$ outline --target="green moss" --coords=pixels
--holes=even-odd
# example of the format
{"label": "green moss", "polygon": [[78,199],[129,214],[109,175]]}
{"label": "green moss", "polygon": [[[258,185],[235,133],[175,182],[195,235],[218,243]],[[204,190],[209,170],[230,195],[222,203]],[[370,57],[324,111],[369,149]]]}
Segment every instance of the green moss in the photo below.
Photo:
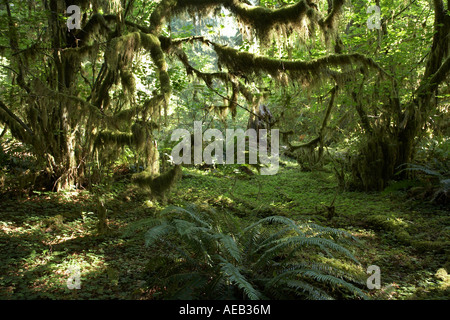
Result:
{"label": "green moss", "polygon": [[114,131],[105,130],[98,133],[95,140],[94,144],[94,148],[99,149],[97,148],[102,148],[107,147],[112,145],[115,146],[120,146],[131,145],[133,142],[133,134],[131,133],[116,132]]}
{"label": "green moss", "polygon": [[309,61],[275,59],[256,55],[246,52],[241,52],[233,48],[213,43],[213,47],[217,54],[219,59],[219,63],[226,66],[231,70],[248,75],[264,73],[270,74],[274,78],[281,82],[286,84],[291,81],[296,81],[305,85],[315,85],[320,83],[325,79],[329,79],[330,71],[331,68],[347,68],[356,65],[363,68],[370,68],[375,70],[384,75],[385,73],[379,65],[371,59],[361,54],[333,55]]}
{"label": "green moss", "polygon": [[397,240],[404,244],[410,244],[411,239],[410,235],[406,229],[408,228],[408,224],[399,218],[382,214],[377,214],[375,215],[370,215],[364,218],[364,221],[370,225],[370,226],[376,230],[383,230],[391,232]]}
{"label": "green moss", "polygon": [[150,190],[153,196],[162,200],[165,200],[166,193],[170,191],[175,186],[182,176],[182,169],[180,165],[176,165],[170,170],[163,174],[159,176],[155,177],[153,173],[147,170],[133,176],[133,182],[139,186],[146,189]]}
{"label": "green moss", "polygon": [[415,240],[411,242],[412,246],[421,252],[427,252],[431,251],[436,252],[448,252],[450,248],[450,245],[448,241],[431,241]]}

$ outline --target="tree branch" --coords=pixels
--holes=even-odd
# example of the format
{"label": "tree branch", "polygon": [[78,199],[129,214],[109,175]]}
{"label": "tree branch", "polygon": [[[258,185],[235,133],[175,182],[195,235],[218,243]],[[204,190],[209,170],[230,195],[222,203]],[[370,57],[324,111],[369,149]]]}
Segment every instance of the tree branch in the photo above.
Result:
{"label": "tree branch", "polygon": [[332,7],[330,11],[329,9],[329,14],[323,19],[318,23],[326,30],[333,29],[334,29],[337,18],[340,13],[341,9],[345,2],[345,0],[333,0],[332,3]]}
{"label": "tree branch", "polygon": [[[310,6],[310,1],[302,0],[295,4],[286,6],[278,9],[271,9],[261,6],[253,6],[238,0],[163,0],[158,5],[153,12],[150,18],[150,29],[153,34],[159,34],[163,23],[173,15],[182,12],[195,9],[197,14],[206,14],[219,7],[223,7],[231,11],[236,17],[241,22],[252,27],[262,39],[267,37],[275,25],[288,25],[288,24],[302,28],[299,22],[306,17],[312,25],[317,23],[320,17],[315,6]],[[336,0],[338,2],[344,0]]]}
{"label": "tree branch", "polygon": [[221,64],[226,65],[234,74],[257,74],[261,72],[266,72],[278,80],[282,73],[288,74],[292,80],[304,81],[312,83],[328,76],[328,67],[338,67],[349,66],[356,63],[360,65],[374,69],[382,75],[391,79],[392,77],[372,59],[358,53],[350,54],[333,55],[309,61],[295,60],[274,59],[255,55],[245,52],[241,52],[235,49],[210,42],[217,54]]}
{"label": "tree branch", "polygon": [[438,70],[433,74],[429,80],[424,83],[423,82],[417,90],[417,96],[422,96],[427,93],[435,91],[440,84],[445,80],[446,80],[448,75],[450,72],[450,56],[446,58],[446,60],[442,64]]}
{"label": "tree branch", "polygon": [[12,135],[23,143],[27,143],[32,144],[36,137],[33,132],[23,121],[7,108],[7,106],[0,100],[0,121],[6,124],[9,128]]}

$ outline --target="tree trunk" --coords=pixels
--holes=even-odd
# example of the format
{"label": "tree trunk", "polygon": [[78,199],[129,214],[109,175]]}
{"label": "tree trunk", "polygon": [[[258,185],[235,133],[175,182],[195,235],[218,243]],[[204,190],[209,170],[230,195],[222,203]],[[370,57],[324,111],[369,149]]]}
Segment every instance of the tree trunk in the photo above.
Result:
{"label": "tree trunk", "polygon": [[[432,102],[440,83],[446,79],[450,70],[449,44],[450,24],[450,1],[446,10],[442,0],[434,0],[435,20],[434,26],[435,32],[431,49],[424,73],[419,86],[414,94],[416,98],[404,107],[404,113],[398,112],[400,108],[398,97],[395,97],[392,109],[392,114],[400,114],[392,126],[390,122],[380,127],[372,127],[365,118],[365,114],[356,100],[359,115],[364,128],[367,134],[367,139],[361,146],[359,155],[353,159],[352,166],[353,180],[367,190],[383,190],[399,170],[399,166],[413,162],[416,139],[420,137],[420,133],[435,105]],[[405,178],[407,173],[403,172],[398,178]],[[396,83],[393,88],[396,89]]]}

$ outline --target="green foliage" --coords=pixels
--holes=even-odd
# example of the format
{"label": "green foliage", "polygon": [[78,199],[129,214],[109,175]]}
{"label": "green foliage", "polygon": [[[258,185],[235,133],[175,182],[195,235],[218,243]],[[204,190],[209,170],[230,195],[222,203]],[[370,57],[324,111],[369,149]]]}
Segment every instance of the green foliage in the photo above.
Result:
{"label": "green foliage", "polygon": [[430,198],[430,202],[447,203],[449,199],[450,183],[450,168],[446,163],[442,163],[434,158],[433,165],[405,164],[406,168],[399,170],[398,174],[404,171],[412,172],[416,172],[420,173],[425,176],[426,184],[422,186],[415,190],[416,193],[422,191],[421,193],[423,198],[425,197]]}
{"label": "green foliage", "polygon": [[223,213],[218,213],[213,210],[205,210],[191,205],[185,208],[177,207],[169,207],[162,211],[159,224],[151,228],[145,235],[146,245],[151,247],[156,257],[151,259],[148,265],[149,278],[148,284],[159,289],[160,299],[284,299],[289,298],[318,299],[331,299],[337,295],[347,294],[351,297],[365,298],[365,294],[355,284],[354,276],[321,262],[319,258],[323,254],[334,259],[350,260],[357,264],[353,254],[337,241],[353,239],[350,235],[343,231],[310,223],[299,224],[285,217],[275,216],[266,217],[244,228],[240,227],[242,223]]}
{"label": "green foliage", "polygon": [[[378,193],[344,192],[338,194],[335,203],[337,215],[329,221],[319,210],[321,205],[330,205],[336,193],[335,182],[330,172],[301,172],[293,161],[274,176],[259,176],[236,182],[229,176],[218,176],[191,168],[183,168],[184,177],[169,202],[179,205],[187,202],[199,204],[195,210],[200,219],[217,228],[211,231],[213,244],[221,250],[212,260],[215,264],[198,263],[196,259],[202,255],[194,254],[176,232],[157,239],[149,249],[143,248],[143,238],[147,230],[162,224],[160,204],[138,196],[122,181],[95,187],[96,192],[105,200],[108,224],[111,232],[103,235],[97,234],[96,195],[88,191],[52,192],[34,192],[32,196],[19,199],[13,194],[0,194],[0,299],[154,299],[168,297],[170,293],[157,286],[173,274],[171,287],[173,295],[178,282],[183,290],[176,296],[185,298],[228,297],[246,298],[244,280],[256,290],[270,297],[324,299],[317,288],[330,295],[331,286],[313,280],[316,274],[306,272],[292,280],[288,271],[302,263],[306,270],[334,269],[320,273],[345,278],[352,274],[357,278],[369,264],[379,265],[382,271],[382,289],[367,291],[371,299],[434,299],[449,299],[449,281],[442,269],[450,270],[448,258],[449,222],[448,210],[413,199],[407,201],[397,195],[390,197]],[[252,267],[263,254],[276,244],[263,247],[274,239],[295,237],[303,224],[294,224],[288,221],[316,221],[322,225],[346,230],[363,242],[363,246],[346,246],[362,264],[349,263],[351,259],[333,259],[317,246],[304,246],[297,249],[292,257],[284,255],[268,257],[267,270],[264,264]],[[66,285],[68,266],[81,266],[81,290],[69,290]],[[187,220],[195,226],[210,229],[186,212],[175,216],[181,220]],[[269,218],[245,232],[248,237],[240,237],[246,229],[264,217],[274,215],[285,216],[291,219],[276,218],[279,223]],[[340,294],[341,290],[333,290],[332,297],[353,300],[354,295]],[[217,210],[216,214],[208,213],[206,203]],[[254,252],[257,245],[262,249],[250,258],[248,252]],[[206,293],[205,284],[217,289]],[[218,257],[225,257],[233,268]],[[272,288],[272,294],[265,292],[265,288]],[[306,294],[296,295],[293,291],[302,293],[305,288]],[[261,183],[261,188],[254,182],[257,178]],[[179,249],[183,249],[188,255],[184,257]],[[247,241],[253,233],[255,241]],[[167,214],[166,218],[176,214],[172,212]],[[244,253],[244,244],[250,249]],[[283,269],[281,265],[293,262]],[[233,196],[226,190],[234,190]]]}

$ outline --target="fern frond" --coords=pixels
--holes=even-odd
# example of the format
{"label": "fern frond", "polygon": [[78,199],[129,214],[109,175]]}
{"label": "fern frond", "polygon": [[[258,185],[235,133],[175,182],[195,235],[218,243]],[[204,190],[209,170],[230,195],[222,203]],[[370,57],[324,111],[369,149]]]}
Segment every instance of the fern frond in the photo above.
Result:
{"label": "fern frond", "polygon": [[200,227],[194,223],[181,219],[173,219],[172,223],[180,236],[188,236],[186,237],[191,238],[198,234],[203,235],[201,236],[212,238],[212,237],[213,236],[209,235],[210,228]]}
{"label": "fern frond", "polygon": [[170,224],[166,222],[162,222],[161,224],[154,227],[147,231],[145,235],[145,242],[146,246],[150,246],[153,244],[163,236],[171,232],[174,228]]}
{"label": "fern frond", "polygon": [[327,264],[319,262],[301,261],[303,262],[298,262],[290,264],[285,265],[280,273],[286,272],[298,269],[308,269],[322,273],[330,275],[356,283],[360,285],[364,285],[366,283],[356,277],[356,275],[344,271]]}
{"label": "fern frond", "polygon": [[192,219],[200,224],[205,227],[210,227],[210,223],[209,222],[204,220],[204,217],[201,216],[194,208],[195,207],[189,207],[189,209],[185,209],[180,207],[174,206],[169,206],[160,212],[162,216],[166,216],[170,214],[175,212],[177,213],[181,213],[181,215],[185,214]]}
{"label": "fern frond", "polygon": [[144,219],[134,222],[133,222],[126,226],[121,236],[125,238],[129,237],[135,234],[144,230],[148,230],[148,229],[160,224],[161,224],[162,221],[158,219],[152,218],[147,218],[149,219]]}
{"label": "fern frond", "polygon": [[262,250],[266,247],[269,246],[275,241],[281,238],[291,231],[291,229],[287,227],[282,229],[277,232],[272,234],[268,233],[268,235],[267,236],[263,236],[264,240],[263,240],[259,243],[258,244],[258,249],[256,250]]}
{"label": "fern frond", "polygon": [[224,262],[220,264],[222,272],[228,277],[231,282],[235,284],[241,289],[242,289],[249,299],[254,300],[260,300],[260,294],[245,278],[240,272],[238,268],[232,264],[228,262]]}
{"label": "fern frond", "polygon": [[286,287],[294,289],[293,291],[297,296],[299,291],[301,291],[307,295],[310,298],[317,300],[333,300],[335,299],[322,290],[306,282],[298,280],[288,279],[289,280],[284,280],[280,281],[280,285],[286,286]]}
{"label": "fern frond", "polygon": [[333,286],[339,286],[343,287],[347,289],[354,294],[359,296],[363,298],[363,299],[367,299],[367,298],[366,294],[361,291],[360,289],[353,285],[339,278],[333,276],[320,273],[312,270],[308,270],[308,271],[302,273],[302,275],[313,279],[320,282]]}
{"label": "fern frond", "polygon": [[442,186],[444,191],[446,192],[450,190],[450,179],[444,179],[440,181],[440,183]]}
{"label": "fern frond", "polygon": [[400,166],[398,167],[405,166],[410,166],[397,172],[396,175],[398,175],[403,172],[406,171],[420,171],[424,173],[429,175],[438,177],[442,177],[442,174],[439,172],[422,165],[415,164],[409,163],[407,163]]}
{"label": "fern frond", "polygon": [[256,263],[257,265],[263,263],[272,257],[276,255],[286,249],[293,249],[297,250],[299,247],[306,246],[316,246],[328,253],[327,249],[331,249],[337,252],[345,254],[349,258],[357,263],[358,263],[355,257],[351,254],[349,250],[343,247],[328,239],[318,238],[314,237],[310,238],[299,236],[276,240],[271,248],[266,250],[261,256]]}
{"label": "fern frond", "polygon": [[230,235],[220,234],[216,234],[215,236],[220,242],[223,246],[225,250],[229,253],[234,260],[239,263],[241,260],[241,253],[236,242]]}
{"label": "fern frond", "polygon": [[243,230],[243,232],[246,232],[251,229],[261,224],[266,223],[278,223],[283,224],[289,227],[300,235],[305,235],[295,222],[291,219],[281,216],[270,216],[262,219],[254,223]]}
{"label": "fern frond", "polygon": [[179,254],[180,255],[176,257],[180,257],[184,260],[184,264],[188,267],[192,268],[197,269],[201,267],[200,261],[191,257],[191,253],[187,252],[183,247],[175,244],[168,240],[162,239],[161,240],[162,244],[167,248],[171,249]]}
{"label": "fern frond", "polygon": [[303,226],[310,229],[315,235],[316,236],[330,235],[334,238],[344,239],[347,238],[356,242],[360,241],[358,239],[348,232],[343,230],[338,229],[329,227],[321,226],[317,224],[308,222],[302,225]]}

